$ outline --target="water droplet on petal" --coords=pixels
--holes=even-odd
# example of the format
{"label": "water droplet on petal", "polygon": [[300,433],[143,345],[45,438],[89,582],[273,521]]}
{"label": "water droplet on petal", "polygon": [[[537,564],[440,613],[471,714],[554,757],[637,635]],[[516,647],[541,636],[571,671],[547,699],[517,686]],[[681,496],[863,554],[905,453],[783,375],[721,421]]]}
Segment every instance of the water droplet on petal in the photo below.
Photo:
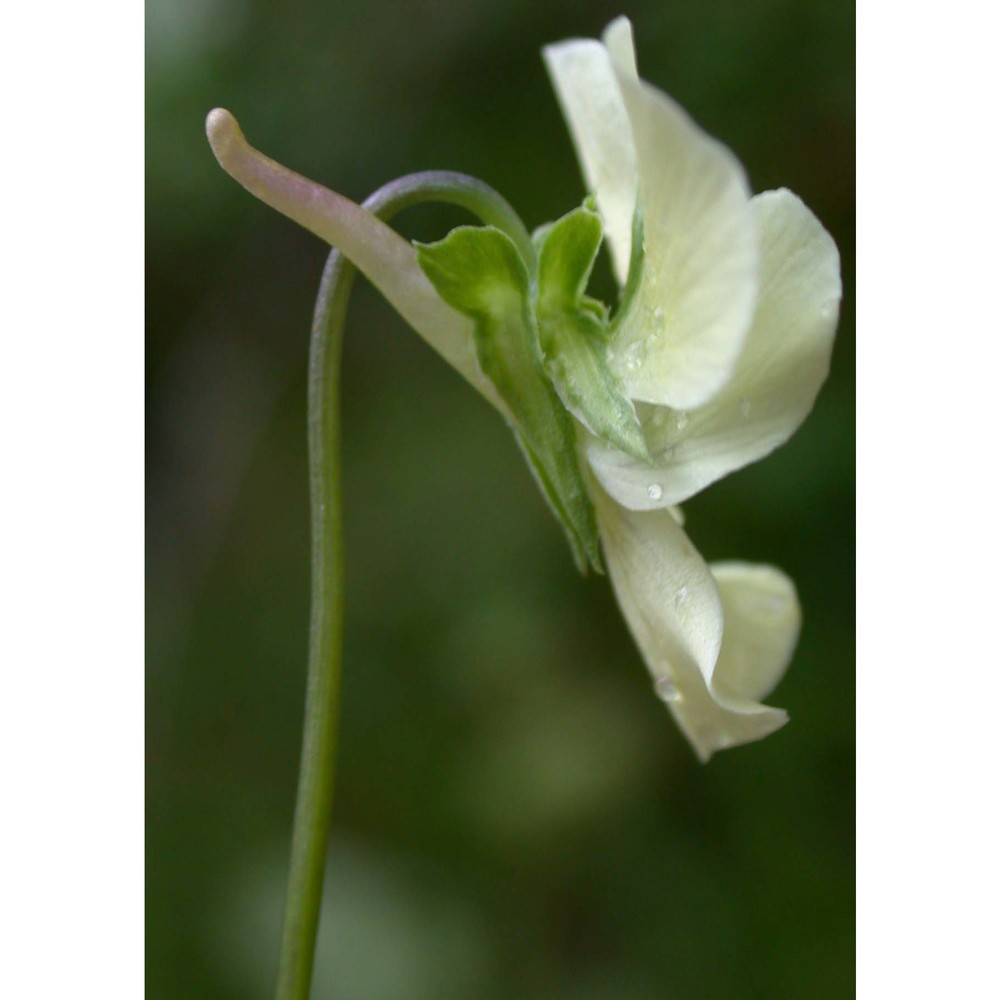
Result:
{"label": "water droplet on petal", "polygon": [[627,349],[625,355],[625,365],[628,372],[636,372],[643,366],[645,359],[645,345],[640,341],[635,341]]}
{"label": "water droplet on petal", "polygon": [[663,702],[675,702],[680,700],[680,694],[673,680],[669,676],[663,675],[656,679],[654,686],[657,695]]}
{"label": "water droplet on petal", "polygon": [[688,603],[690,595],[689,589],[686,585],[682,585],[677,591],[674,600],[675,607],[679,609],[683,607]]}
{"label": "water droplet on petal", "polygon": [[684,411],[678,411],[675,416],[675,426],[678,431],[683,431],[689,422],[689,415]]}
{"label": "water droplet on petal", "polygon": [[658,306],[653,309],[651,316],[651,339],[655,341],[659,340],[665,330],[664,317],[664,313],[661,307]]}
{"label": "water droplet on petal", "polygon": [[751,404],[750,400],[746,398],[742,398],[739,402],[739,410],[740,414],[743,418],[747,418],[750,414],[751,410]]}
{"label": "water droplet on petal", "polygon": [[662,498],[663,492],[662,486],[658,483],[649,483],[647,490],[647,494],[650,499],[656,501],[660,500]]}
{"label": "water droplet on petal", "polygon": [[662,314],[662,308],[647,308],[645,313],[646,317],[647,341],[654,344],[660,339],[663,331]]}

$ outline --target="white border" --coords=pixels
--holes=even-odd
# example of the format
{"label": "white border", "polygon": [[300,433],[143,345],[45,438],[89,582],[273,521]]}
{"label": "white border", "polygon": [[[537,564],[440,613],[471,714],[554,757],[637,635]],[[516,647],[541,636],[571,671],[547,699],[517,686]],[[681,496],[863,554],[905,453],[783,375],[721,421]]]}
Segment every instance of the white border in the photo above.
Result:
{"label": "white border", "polygon": [[998,198],[996,16],[987,5],[958,2],[932,10],[896,3],[861,4],[859,11],[858,356],[859,360],[858,997],[983,997],[994,995],[1000,977],[995,964],[1000,833],[995,713],[1000,687],[996,632],[1000,611],[996,581],[1000,376]]}
{"label": "white border", "polygon": [[4,791],[5,840],[0,869],[4,900],[4,995],[14,997],[99,996],[134,999],[143,993],[143,223],[143,86],[141,5],[115,4],[18,6],[6,17],[0,87],[4,142],[0,181],[4,193],[0,386],[0,453],[3,457],[0,578],[4,585],[0,659],[4,682],[0,713],[0,786]]}

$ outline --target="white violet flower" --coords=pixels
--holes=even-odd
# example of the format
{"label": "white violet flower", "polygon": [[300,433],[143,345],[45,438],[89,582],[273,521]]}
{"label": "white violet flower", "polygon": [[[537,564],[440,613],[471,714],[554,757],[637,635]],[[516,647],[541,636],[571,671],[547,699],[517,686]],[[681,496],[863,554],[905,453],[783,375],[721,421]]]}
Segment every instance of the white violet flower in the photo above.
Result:
{"label": "white violet flower", "polygon": [[[785,711],[760,704],[783,676],[797,640],[801,614],[792,582],[775,567],[728,563],[706,566],[668,510],[724,476],[764,456],[787,440],[807,416],[827,375],[841,296],[839,256],[832,238],[802,202],[787,189],[750,196],[743,169],[729,150],[703,133],[671,99],[638,78],[630,22],[621,17],[606,28],[603,41],[568,41],[545,49],[545,58],[576,145],[586,181],[596,196],[617,277],[636,286],[612,337],[613,363],[638,411],[652,461],[642,461],[589,434],[585,454],[603,490],[593,490],[605,555],[617,597],[660,692],[699,756],[706,761],[714,750],[764,737],[788,721]],[[641,210],[643,247],[632,248],[633,216]]]}
{"label": "white violet flower", "polygon": [[[799,198],[784,189],[751,196],[743,169],[730,151],[702,132],[670,98],[638,78],[630,22],[620,17],[604,32],[603,41],[572,40],[548,47],[543,53],[593,198],[537,233],[527,249],[496,227],[460,227],[435,245],[410,244],[366,210],[270,161],[247,145],[231,115],[218,109],[208,116],[209,139],[221,165],[251,192],[339,248],[378,287],[405,319],[505,416],[583,569],[606,563],[620,606],[654,678],[656,690],[703,762],[716,750],[762,738],[787,722],[786,712],[761,703],[784,675],[797,640],[801,615],[792,582],[776,568],[733,562],[706,565],[685,535],[679,505],[719,478],[767,455],[791,436],[807,415],[827,374],[841,295],[838,252],[831,238]],[[605,237],[623,297],[614,314],[584,293],[596,254]]]}

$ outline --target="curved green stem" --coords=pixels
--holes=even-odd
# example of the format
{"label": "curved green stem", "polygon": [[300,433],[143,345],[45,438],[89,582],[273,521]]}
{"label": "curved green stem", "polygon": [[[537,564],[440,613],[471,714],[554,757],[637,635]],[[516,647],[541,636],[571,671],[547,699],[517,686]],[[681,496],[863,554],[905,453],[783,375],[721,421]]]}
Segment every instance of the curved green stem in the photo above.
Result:
{"label": "curved green stem", "polygon": [[[535,252],[531,237],[519,215],[501,195],[484,182],[470,176],[450,171],[426,171],[405,176],[388,183],[366,201],[364,206],[385,221],[392,214],[417,203],[435,200],[452,204],[465,209],[475,215],[485,224],[492,225],[506,233],[518,248],[530,272],[534,270]],[[392,208],[387,208],[391,200]]]}
{"label": "curved green stem", "polygon": [[[303,742],[277,988],[277,1000],[309,1000],[333,800],[338,729],[343,640],[343,547],[340,478],[340,366],[344,321],[356,268],[334,248],[325,267],[313,318],[308,375],[308,423],[312,541],[312,590],[307,687]],[[410,175],[387,184],[366,201],[363,208],[384,220],[415,203],[437,200],[459,205],[506,232],[532,261],[531,239],[520,219],[506,201],[484,183],[461,174],[434,171]]]}

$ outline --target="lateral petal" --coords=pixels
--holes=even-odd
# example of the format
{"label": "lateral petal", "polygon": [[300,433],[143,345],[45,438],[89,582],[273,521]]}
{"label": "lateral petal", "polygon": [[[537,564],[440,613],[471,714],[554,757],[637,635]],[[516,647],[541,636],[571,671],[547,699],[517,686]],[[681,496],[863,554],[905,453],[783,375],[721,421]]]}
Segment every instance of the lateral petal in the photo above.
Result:
{"label": "lateral petal", "polygon": [[617,365],[632,399],[684,408],[702,405],[724,385],[742,348],[753,317],[758,283],[758,237],[749,204],[750,190],[742,166],[727,148],[704,133],[670,97],[633,76],[626,61],[616,75],[628,115],[635,151],[644,237],[641,276],[638,288],[616,324],[613,347]]}
{"label": "lateral petal", "polygon": [[[780,728],[787,720],[787,713],[735,694],[734,689],[716,690],[714,679],[720,665],[730,686],[746,676],[760,680],[747,665],[755,654],[753,648],[743,649],[748,636],[745,625],[753,617],[737,609],[732,634],[724,639],[725,613],[731,592],[741,591],[723,571],[723,591],[668,509],[642,513],[625,510],[596,488],[595,503],[605,551],[605,564],[623,613],[654,680],[656,689],[703,763],[720,749],[757,740]],[[769,654],[775,650],[765,643],[762,649]]]}
{"label": "lateral petal", "polygon": [[587,454],[598,480],[617,501],[633,509],[644,510],[682,502],[722,477],[766,456],[790,437],[806,418],[828,373],[841,296],[840,262],[836,244],[808,208],[792,192],[783,189],[756,195],[750,203],[761,239],[761,291],[752,327],[728,384],[705,405],[688,411],[657,407],[637,407],[654,462],[644,464],[594,438],[588,440]]}

